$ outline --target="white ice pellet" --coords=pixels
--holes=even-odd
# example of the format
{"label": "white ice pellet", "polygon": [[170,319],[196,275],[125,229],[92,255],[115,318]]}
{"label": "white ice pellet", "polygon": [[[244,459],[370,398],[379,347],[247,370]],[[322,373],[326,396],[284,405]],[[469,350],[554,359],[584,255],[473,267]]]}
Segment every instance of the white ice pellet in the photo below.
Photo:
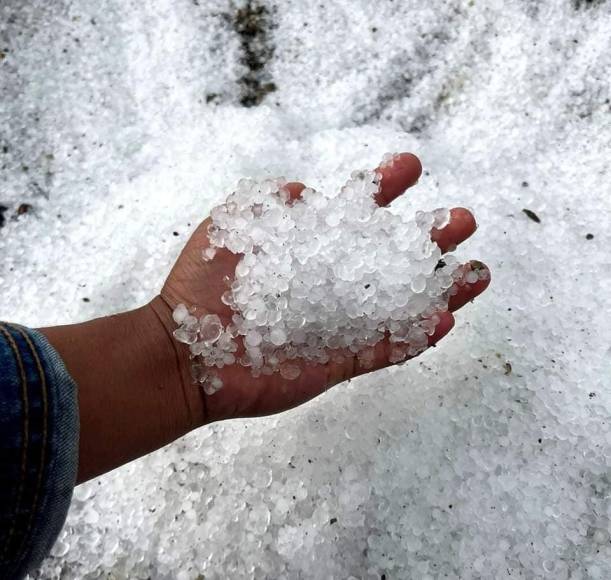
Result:
{"label": "white ice pellet", "polygon": [[218,340],[223,332],[223,325],[218,315],[209,314],[202,317],[199,322],[200,326],[199,331],[200,338],[208,347]]}
{"label": "white ice pellet", "polygon": [[213,259],[215,257],[216,253],[216,249],[208,247],[202,250],[202,257],[204,261],[209,261]]}
{"label": "white ice pellet", "polygon": [[278,346],[282,345],[286,339],[286,334],[282,328],[274,328],[269,334],[270,342]]}
{"label": "white ice pellet", "polygon": [[202,382],[203,389],[207,395],[212,395],[222,388],[223,384],[221,378],[217,375],[211,373],[205,377],[205,378]]}
{"label": "white ice pellet", "polygon": [[284,363],[279,366],[279,370],[282,377],[288,380],[294,380],[298,378],[301,374],[301,370],[297,364],[289,363]]}
{"label": "white ice pellet", "polygon": [[194,344],[197,340],[198,334],[197,330],[193,329],[189,329],[184,326],[180,326],[179,328],[175,329],[173,333],[175,338],[180,342],[186,344],[190,345]]}
{"label": "white ice pellet", "polygon": [[479,279],[478,273],[474,271],[469,271],[465,276],[464,278],[467,283],[472,284],[478,281]]}
{"label": "white ice pellet", "polygon": [[450,221],[451,215],[449,208],[440,208],[433,211],[433,216],[434,220],[433,223],[433,227],[437,229],[442,229],[446,227]]}
{"label": "white ice pellet", "polygon": [[173,310],[173,318],[175,322],[179,325],[183,323],[189,314],[188,308],[184,304],[180,304]]}

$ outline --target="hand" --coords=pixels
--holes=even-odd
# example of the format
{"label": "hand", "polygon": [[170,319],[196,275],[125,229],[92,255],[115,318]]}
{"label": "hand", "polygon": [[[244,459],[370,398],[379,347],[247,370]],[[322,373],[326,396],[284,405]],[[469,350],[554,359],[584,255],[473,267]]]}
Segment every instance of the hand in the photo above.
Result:
{"label": "hand", "polygon": [[[232,312],[219,299],[226,289],[224,276],[233,276],[239,257],[226,250],[219,250],[212,261],[206,262],[201,257],[202,249],[208,246],[207,230],[210,220],[206,220],[197,229],[184,249],[159,295],[142,308],[77,324],[40,329],[57,351],[78,386],[80,424],[78,481],[82,482],[161,447],[205,423],[233,417],[263,415],[283,411],[306,401],[338,382],[389,365],[389,343],[383,341],[377,345],[372,367],[364,369],[353,355],[340,364],[335,361],[325,365],[302,365],[302,371],[297,380],[287,381],[278,374],[253,378],[249,369],[238,365],[213,370],[221,376],[224,386],[212,396],[206,396],[200,386],[192,384],[188,349],[172,337],[176,325],[172,318],[173,308],[180,303],[197,307],[197,314],[217,313],[226,323]],[[382,169],[381,189],[377,202],[386,206],[417,181],[421,172],[420,162],[412,154],[403,154],[391,167]],[[490,282],[487,269],[485,279],[457,286],[449,302],[449,312],[439,313],[440,321],[428,342],[434,344],[449,332],[454,322],[452,313],[483,291]],[[472,215],[466,209],[456,208],[451,211],[451,222],[441,231],[432,231],[431,235],[444,252],[466,240],[475,230],[476,226]],[[303,184],[293,182],[288,188],[294,200],[304,188]],[[464,272],[486,268],[480,262],[472,262],[463,266]]]}
{"label": "hand", "polygon": [[[363,369],[355,355],[348,356],[340,363],[332,361],[324,365],[300,363],[302,371],[297,380],[287,381],[278,373],[268,376],[253,377],[249,368],[236,364],[220,369],[214,369],[225,385],[214,395],[206,396],[200,386],[191,383],[189,349],[172,338],[172,332],[176,327],[171,315],[176,305],[182,303],[190,307],[195,306],[198,318],[207,313],[218,314],[225,325],[231,320],[232,310],[221,301],[221,296],[227,288],[224,277],[232,278],[240,257],[224,249],[219,249],[211,261],[202,260],[202,250],[208,246],[207,228],[210,223],[209,217],[195,231],[171,272],[159,296],[152,301],[151,306],[165,326],[167,337],[176,353],[186,398],[193,412],[197,413],[196,424],[237,417],[265,415],[283,411],[308,401],[335,384],[351,378],[389,365],[390,342],[386,340],[376,344],[373,365]],[[380,169],[382,175],[381,186],[377,201],[382,206],[389,204],[417,181],[421,173],[421,164],[416,156],[405,152],[392,166]],[[431,231],[432,238],[445,253],[467,239],[477,229],[472,213],[462,208],[453,208],[451,212],[451,220],[445,228]],[[453,313],[485,290],[491,280],[489,276],[474,283],[457,286],[449,302],[449,311],[439,313],[440,321],[428,344],[433,346],[450,331],[454,324]],[[297,199],[305,186],[300,183],[289,183],[288,187],[292,199]],[[472,262],[463,266],[465,272],[487,268],[480,262]]]}

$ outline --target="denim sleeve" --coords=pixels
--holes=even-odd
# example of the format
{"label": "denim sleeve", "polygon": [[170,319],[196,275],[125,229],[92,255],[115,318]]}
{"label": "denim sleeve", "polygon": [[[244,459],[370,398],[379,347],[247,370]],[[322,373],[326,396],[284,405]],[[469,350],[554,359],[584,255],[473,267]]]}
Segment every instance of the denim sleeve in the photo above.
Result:
{"label": "denim sleeve", "polygon": [[33,330],[13,325],[0,323],[0,580],[17,580],[38,565],[48,553],[61,529],[66,517],[76,479],[79,435],[77,389],[59,356],[43,335]]}

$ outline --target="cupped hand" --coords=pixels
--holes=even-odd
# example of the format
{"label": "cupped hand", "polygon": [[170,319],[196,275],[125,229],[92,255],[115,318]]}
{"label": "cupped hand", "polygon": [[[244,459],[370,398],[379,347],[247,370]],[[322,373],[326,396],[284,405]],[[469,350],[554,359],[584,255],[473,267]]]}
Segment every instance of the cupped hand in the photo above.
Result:
{"label": "cupped hand", "polygon": [[[202,260],[202,250],[209,246],[207,231],[211,221],[209,217],[197,228],[177,260],[159,295],[150,304],[166,328],[166,334],[176,352],[176,359],[185,392],[186,404],[190,405],[195,425],[228,418],[267,415],[283,411],[308,401],[332,386],[353,377],[389,366],[391,343],[385,339],[374,347],[373,361],[364,368],[355,354],[343,352],[341,357],[332,357],[326,365],[300,362],[301,373],[296,380],[287,380],[278,373],[253,377],[249,368],[236,364],[213,370],[222,379],[224,386],[213,395],[206,395],[201,387],[191,381],[189,349],[172,338],[172,332],[176,327],[171,315],[174,308],[181,303],[194,308],[198,318],[207,313],[218,314],[225,325],[231,321],[232,310],[221,301],[221,296],[227,289],[226,278],[232,279],[240,256],[219,248],[211,261]],[[473,261],[462,266],[464,272],[486,270],[474,283],[467,283],[463,280],[451,290],[447,311],[437,313],[439,322],[428,341],[430,347],[448,334],[454,325],[453,313],[484,291],[490,282],[489,271],[481,262]],[[379,168],[381,180],[377,201],[380,206],[386,206],[418,181],[422,170],[421,163],[415,155],[405,152],[399,156],[392,165]],[[473,214],[463,208],[453,208],[450,214],[450,220],[444,229],[431,231],[431,237],[443,252],[451,251],[475,232],[476,224]],[[305,186],[294,182],[287,185],[291,199],[296,200]]]}

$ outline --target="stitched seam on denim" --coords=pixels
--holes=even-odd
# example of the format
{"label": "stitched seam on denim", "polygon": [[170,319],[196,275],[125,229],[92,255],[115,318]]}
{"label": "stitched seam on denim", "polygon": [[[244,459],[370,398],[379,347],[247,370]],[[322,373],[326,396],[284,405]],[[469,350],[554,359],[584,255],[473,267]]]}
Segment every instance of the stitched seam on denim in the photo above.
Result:
{"label": "stitched seam on denim", "polygon": [[41,391],[41,395],[43,406],[43,429],[40,461],[35,492],[28,522],[21,544],[17,553],[21,553],[29,536],[39,499],[42,480],[46,459],[46,450],[48,434],[48,397],[46,377],[37,351],[29,337],[23,329],[8,325],[12,329],[20,333],[28,345],[32,353],[40,379]]}
{"label": "stitched seam on denim", "polygon": [[[25,568],[36,569],[51,550],[64,524],[75,484],[78,459],[78,437],[79,429],[77,387],[57,352],[42,333],[32,329],[24,329],[34,344],[43,364],[48,386],[49,418],[47,453],[47,463],[43,477],[43,486],[40,498],[39,514],[34,520],[35,532],[41,536],[33,543],[32,552],[26,555],[27,561],[22,562],[20,567],[10,578],[27,573]],[[53,423],[54,416],[58,420]]]}
{"label": "stitched seam on denim", "polygon": [[0,333],[5,337],[11,348],[16,359],[20,374],[22,391],[23,417],[22,463],[21,464],[21,476],[19,484],[15,508],[13,512],[14,518],[5,543],[0,554],[0,561],[6,561],[6,554],[13,535],[15,531],[17,514],[21,502],[26,475],[27,452],[29,444],[29,403],[28,399],[26,375],[22,360],[16,343],[11,334],[0,323]]}

